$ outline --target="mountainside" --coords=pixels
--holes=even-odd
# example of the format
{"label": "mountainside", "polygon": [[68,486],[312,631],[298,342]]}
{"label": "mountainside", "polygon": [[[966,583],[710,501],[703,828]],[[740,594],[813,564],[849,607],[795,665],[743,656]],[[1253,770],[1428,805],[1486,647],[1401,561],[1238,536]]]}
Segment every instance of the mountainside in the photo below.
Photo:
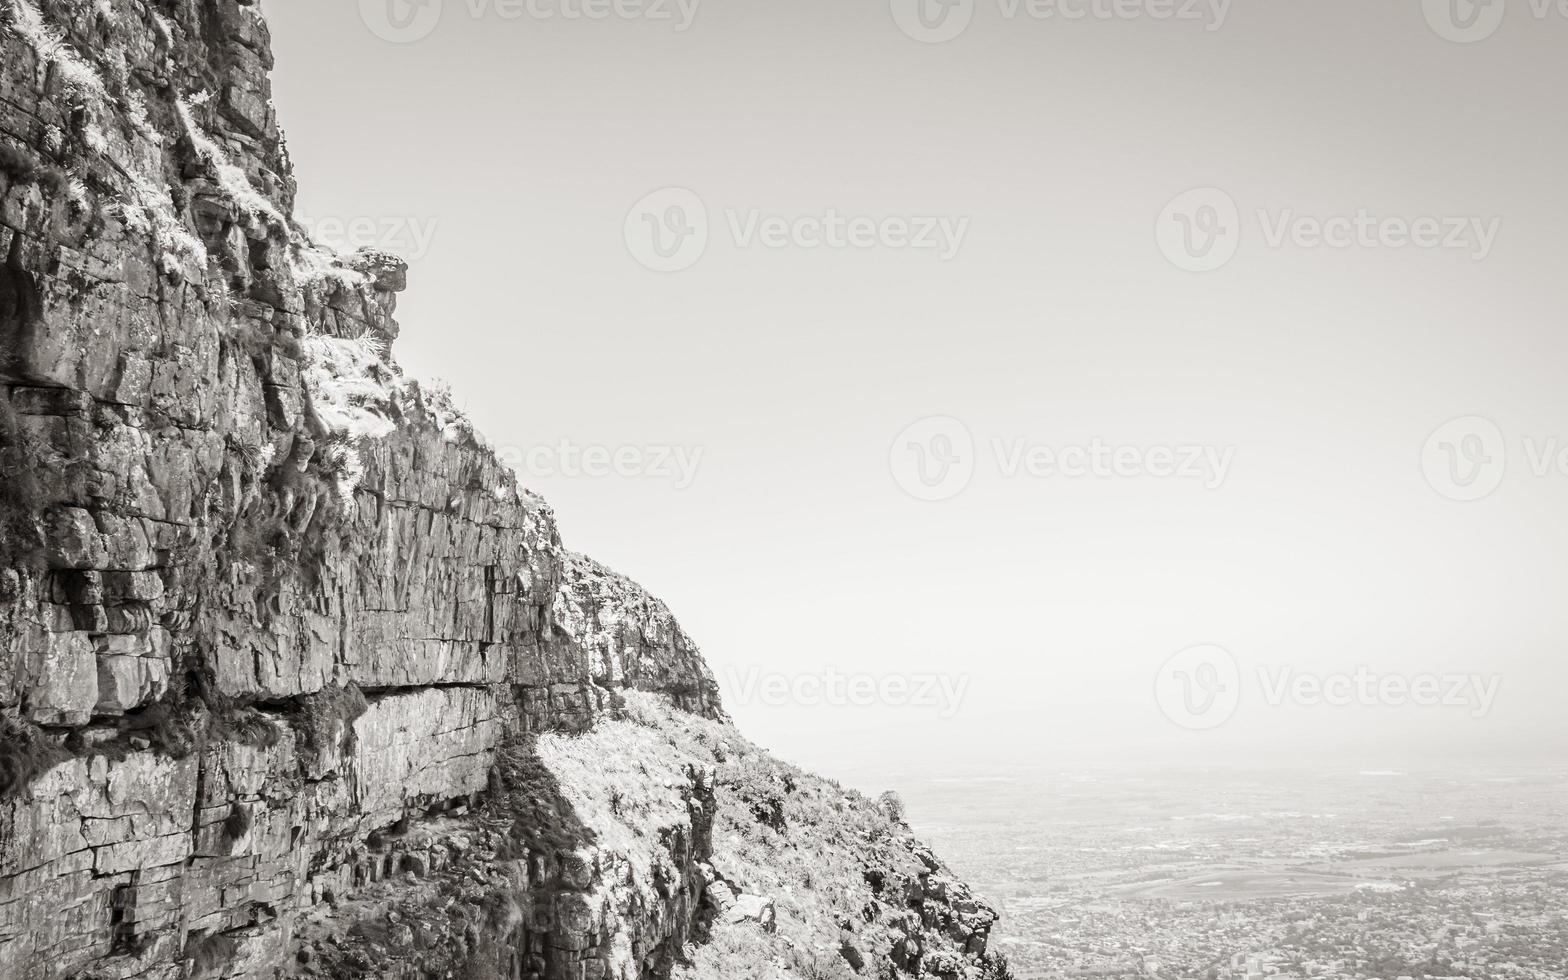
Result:
{"label": "mountainside", "polygon": [[0,0],[0,975],[6,978],[485,977],[628,980],[645,977],[1005,977],[1005,966],[985,949],[994,918],[896,819],[860,796],[771,760],[732,731],[699,651],[664,606],[633,583],[564,548],[549,506],[519,485],[443,393],[405,377],[391,356],[405,265],[386,253],[329,254],[294,225],[292,171],[268,96],[269,32],[249,0]]}

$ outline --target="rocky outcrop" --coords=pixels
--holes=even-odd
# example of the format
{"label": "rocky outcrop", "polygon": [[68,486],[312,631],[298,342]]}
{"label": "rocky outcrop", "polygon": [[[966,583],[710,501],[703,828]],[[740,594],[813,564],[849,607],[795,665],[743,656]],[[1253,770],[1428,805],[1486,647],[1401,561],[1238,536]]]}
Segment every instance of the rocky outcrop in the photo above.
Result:
{"label": "rocky outcrop", "polygon": [[689,638],[664,603],[649,595],[642,587],[584,556],[567,552],[561,567],[561,578],[551,609],[552,634],[557,655],[548,659],[551,664],[569,663],[603,689],[627,688],[669,695],[681,709],[708,717],[722,717],[716,685],[695,643]]}
{"label": "rocky outcrop", "polygon": [[666,698],[686,714],[723,724],[716,688],[695,646],[663,605],[632,583],[563,548],[553,515],[492,453],[444,394],[406,378],[390,354],[406,267],[385,253],[327,254],[292,225],[294,178],[270,102],[268,29],[249,0],[0,0],[0,976],[39,980],[80,977],[471,976],[575,978],[666,976],[706,932],[701,865],[711,857],[712,789],[700,773],[671,772],[668,799],[638,822],[638,846],[597,838],[539,753],[538,736],[589,730],[619,709],[621,689]]}

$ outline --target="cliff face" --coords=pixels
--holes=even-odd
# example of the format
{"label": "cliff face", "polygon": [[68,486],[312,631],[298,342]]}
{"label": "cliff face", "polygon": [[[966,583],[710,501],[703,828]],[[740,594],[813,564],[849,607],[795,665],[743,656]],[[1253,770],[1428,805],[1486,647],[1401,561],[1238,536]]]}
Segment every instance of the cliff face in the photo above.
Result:
{"label": "cliff face", "polygon": [[[445,395],[403,377],[390,354],[405,266],[385,253],[326,254],[294,227],[291,170],[268,96],[269,34],[246,0],[0,0],[0,975],[7,978],[360,976],[661,977],[696,968],[736,929],[756,962],[786,965],[804,941],[827,948],[832,968],[946,977],[1000,975],[984,944],[994,917],[870,803],[801,774],[779,777],[779,806],[809,790],[860,816],[833,843],[844,885],[831,897],[739,893],[752,872],[714,870],[749,809],[736,803],[765,755],[712,749],[729,730],[701,655],[664,606],[632,583],[563,548],[552,513],[489,451]],[[699,749],[670,737],[627,740],[632,766],[614,787],[574,761],[590,739],[660,729],[703,731]],[[764,807],[755,860],[811,844],[816,808],[801,813],[786,832]],[[890,896],[887,854],[917,855]],[[751,887],[796,887],[763,874]]]}

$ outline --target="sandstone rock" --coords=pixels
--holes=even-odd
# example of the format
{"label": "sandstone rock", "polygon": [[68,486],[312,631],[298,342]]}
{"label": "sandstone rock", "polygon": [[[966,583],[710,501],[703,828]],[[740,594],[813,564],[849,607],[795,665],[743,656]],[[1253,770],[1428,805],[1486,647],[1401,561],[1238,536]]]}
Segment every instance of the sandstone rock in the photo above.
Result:
{"label": "sandstone rock", "polygon": [[95,569],[107,567],[108,549],[92,514],[85,509],[73,507],[61,507],[50,513],[47,537],[51,563],[54,567],[70,569]]}
{"label": "sandstone rock", "polygon": [[725,915],[726,920],[732,924],[746,922],[754,923],[765,932],[770,933],[776,931],[776,910],[774,901],[764,896],[743,894],[736,899],[734,904]]}
{"label": "sandstone rock", "polygon": [[717,910],[722,913],[727,913],[735,906],[736,900],[735,892],[727,882],[721,881],[712,881],[704,891],[704,895],[708,902]]}
{"label": "sandstone rock", "polygon": [[24,686],[23,698],[29,718],[36,723],[50,725],[80,725],[86,723],[99,699],[99,677],[94,647],[87,634],[76,632],[48,632],[38,638],[21,681]]}
{"label": "sandstone rock", "polygon": [[97,714],[120,714],[161,698],[168,689],[171,667],[168,659],[136,656],[99,656],[97,660],[98,674],[98,698],[95,710]]}
{"label": "sandstone rock", "polygon": [[[507,765],[540,732],[590,730],[629,688],[664,695],[697,717],[723,719],[716,686],[696,646],[663,604],[630,581],[562,547],[554,516],[479,439],[447,395],[405,379],[388,351],[407,264],[383,251],[332,257],[290,226],[295,185],[270,100],[268,32],[251,0],[32,1],[62,43],[41,45],[0,27],[0,348],[0,410],[15,415],[40,492],[0,517],[42,531],[42,555],[0,562],[0,713],[71,737],[72,759],[44,758],[13,798],[0,800],[0,978],[273,978],[304,962],[320,976],[444,976],[479,971],[551,980],[665,976],[711,905],[772,931],[773,903],[701,875],[717,807],[711,776],[660,779],[658,820],[616,839],[592,840],[554,786],[509,790]],[[351,928],[404,901],[397,933],[351,940]],[[498,798],[527,812],[539,842],[496,826]],[[383,414],[347,415],[331,398],[337,385],[366,396]],[[66,97],[60,59],[104,86]],[[982,909],[955,915],[953,928],[982,941],[989,924]]]}
{"label": "sandstone rock", "polygon": [[358,739],[354,764],[355,784],[363,812],[372,827],[391,825],[412,807],[433,799],[447,799],[485,788],[501,732],[492,691],[466,688],[436,688],[382,698],[372,703],[368,712],[353,725]]}

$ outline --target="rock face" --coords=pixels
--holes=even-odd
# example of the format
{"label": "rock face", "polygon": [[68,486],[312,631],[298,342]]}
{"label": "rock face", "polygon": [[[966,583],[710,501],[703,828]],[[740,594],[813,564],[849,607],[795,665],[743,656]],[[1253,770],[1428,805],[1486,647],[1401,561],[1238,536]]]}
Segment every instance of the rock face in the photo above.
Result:
{"label": "rock face", "polygon": [[[716,914],[702,899],[712,813],[700,779],[685,781],[649,830],[661,855],[650,887],[589,904],[615,850],[593,844],[534,752],[540,733],[585,732],[616,709],[621,688],[666,698],[681,711],[722,725],[717,689],[698,651],[664,606],[634,584],[563,548],[552,513],[491,453],[443,393],[408,380],[390,357],[405,266],[385,253],[326,254],[292,225],[294,179],[269,98],[268,30],[250,0],[0,0],[0,975],[7,978],[363,976],[665,977]],[[929,973],[967,976],[964,962]]]}

